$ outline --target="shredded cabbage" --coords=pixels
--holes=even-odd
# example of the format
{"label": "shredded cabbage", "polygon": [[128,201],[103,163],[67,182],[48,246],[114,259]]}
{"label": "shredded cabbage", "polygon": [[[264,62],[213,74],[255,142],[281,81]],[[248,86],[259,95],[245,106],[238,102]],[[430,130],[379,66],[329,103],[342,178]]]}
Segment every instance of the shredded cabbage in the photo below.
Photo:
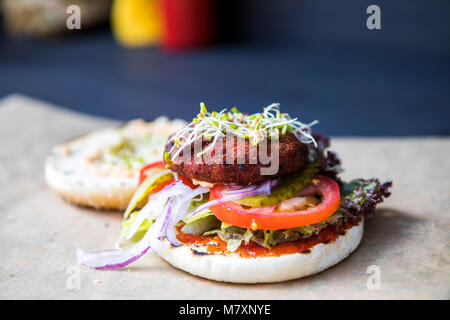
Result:
{"label": "shredded cabbage", "polygon": [[[157,200],[152,201],[153,198],[158,198],[156,194],[151,194],[146,205],[141,210],[132,209],[130,214],[123,220],[122,224],[121,235],[126,236],[128,240],[135,242],[140,240],[157,218],[163,211],[160,204]],[[203,197],[203,193],[200,198],[194,198],[191,203],[189,208],[182,221],[186,223],[185,226],[186,233],[193,234],[201,234],[206,231],[220,227],[220,222],[216,223],[217,219],[209,209],[206,209],[191,217],[192,212],[200,205],[206,201],[207,197]],[[152,186],[142,190],[143,197],[145,197],[144,193],[153,187]],[[164,174],[162,178],[167,178]],[[209,217],[213,219],[204,219]],[[161,177],[156,179],[161,179]]]}

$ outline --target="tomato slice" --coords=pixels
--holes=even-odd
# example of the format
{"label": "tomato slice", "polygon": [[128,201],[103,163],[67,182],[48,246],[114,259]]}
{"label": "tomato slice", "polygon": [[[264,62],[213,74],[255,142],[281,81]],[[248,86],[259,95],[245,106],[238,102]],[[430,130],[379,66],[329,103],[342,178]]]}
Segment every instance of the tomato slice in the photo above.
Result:
{"label": "tomato slice", "polygon": [[165,164],[164,161],[157,161],[159,162],[154,162],[146,165],[142,168],[140,169],[139,184],[140,185],[147,177],[146,171],[149,169],[154,168],[165,168]]}
{"label": "tomato slice", "polygon": [[172,178],[167,180],[166,180],[159,184],[159,185],[152,189],[151,190],[152,193],[156,193],[160,191],[165,187],[173,182],[175,180]]}
{"label": "tomato slice", "polygon": [[[158,162],[151,163],[147,165],[146,165],[140,170],[139,185],[147,178],[146,170],[153,168],[165,168],[165,164],[162,160]],[[166,180],[153,189],[150,191],[154,193],[158,192],[168,185],[174,181],[173,177],[172,179]],[[195,189],[197,186],[193,184],[191,180],[183,176],[179,176],[179,178],[183,183],[191,188],[191,189]]]}
{"label": "tomato slice", "polygon": [[[166,186],[173,182],[175,178],[171,178],[171,179],[166,180],[151,190],[151,192],[156,193],[160,191]],[[185,177],[181,176],[179,176],[179,178],[183,183],[184,184],[192,189],[198,188],[197,187],[197,186],[193,184],[191,180]]]}
{"label": "tomato slice", "polygon": [[[324,220],[331,216],[338,208],[340,204],[340,193],[338,184],[332,179],[322,176],[316,176],[313,180],[313,184],[316,193],[321,195],[322,199],[321,203],[316,206],[300,211],[275,211],[276,205],[264,207],[246,209],[236,202],[230,201],[226,202],[210,207],[210,209],[219,220],[228,224],[244,228],[272,230],[292,228],[316,223]],[[225,186],[216,186],[210,190],[210,200],[222,198],[222,192]]]}

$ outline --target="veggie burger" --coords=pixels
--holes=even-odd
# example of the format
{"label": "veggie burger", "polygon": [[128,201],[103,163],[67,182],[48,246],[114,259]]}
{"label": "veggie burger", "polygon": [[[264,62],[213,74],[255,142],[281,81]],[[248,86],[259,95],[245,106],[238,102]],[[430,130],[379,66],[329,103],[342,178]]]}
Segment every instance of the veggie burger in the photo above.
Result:
{"label": "veggie burger", "polygon": [[271,104],[260,113],[245,114],[235,108],[210,113],[202,102],[200,112],[189,124],[168,138],[161,161],[150,163],[141,170],[142,179],[125,212],[117,250],[89,253],[77,250],[77,262],[96,269],[123,268],[153,250],[173,266],[195,275],[213,280],[240,283],[258,283],[284,281],[317,273],[341,261],[357,248],[363,236],[364,215],[373,213],[377,204],[390,195],[391,180],[382,183],[377,179],[357,179],[347,182],[340,180],[341,164],[336,154],[328,150],[329,138],[312,132],[311,127],[318,122],[304,123],[279,110],[279,104]]}

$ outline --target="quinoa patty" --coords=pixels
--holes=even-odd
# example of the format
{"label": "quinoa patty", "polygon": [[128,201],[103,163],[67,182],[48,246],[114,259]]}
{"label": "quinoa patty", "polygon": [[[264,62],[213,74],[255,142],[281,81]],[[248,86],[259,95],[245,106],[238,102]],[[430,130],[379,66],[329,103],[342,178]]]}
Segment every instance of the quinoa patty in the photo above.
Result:
{"label": "quinoa patty", "polygon": [[[227,150],[233,157],[233,163],[228,164],[225,162],[226,148],[225,141],[223,140],[216,143],[210,152],[213,163],[207,161],[203,161],[203,158],[194,155],[194,146],[192,145],[182,149],[190,148],[190,158],[186,161],[183,156],[183,152],[171,163],[169,169],[185,177],[210,183],[217,183],[243,185],[256,184],[275,177],[293,173],[298,171],[304,167],[307,162],[307,157],[308,149],[306,145],[301,143],[292,133],[287,133],[279,137],[279,141],[276,145],[279,151],[279,167],[277,172],[272,175],[261,175],[261,168],[266,167],[270,167],[270,164],[262,164],[259,158],[250,156],[250,146],[248,138],[243,141],[243,146],[238,147],[237,141],[235,141],[233,150]],[[174,142],[170,138],[166,146],[166,152],[172,148]],[[236,159],[243,159],[245,156],[245,164],[238,164]],[[203,149],[208,147],[210,140],[203,142]],[[271,156],[270,142],[268,146],[267,155]],[[172,151],[171,158],[172,158],[177,149]],[[218,148],[222,148],[222,152],[218,152]]]}

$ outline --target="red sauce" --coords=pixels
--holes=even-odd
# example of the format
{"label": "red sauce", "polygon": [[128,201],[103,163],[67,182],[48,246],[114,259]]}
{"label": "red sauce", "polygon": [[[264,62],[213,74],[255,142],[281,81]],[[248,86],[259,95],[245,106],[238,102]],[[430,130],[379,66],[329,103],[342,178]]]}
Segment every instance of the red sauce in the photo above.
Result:
{"label": "red sauce", "polygon": [[[234,252],[243,257],[266,257],[271,256],[276,257],[287,254],[303,253],[308,254],[313,246],[322,243],[330,243],[335,241],[340,235],[345,234],[345,231],[358,224],[361,218],[349,220],[339,226],[332,225],[323,229],[316,235],[307,238],[289,242],[283,242],[269,249],[252,242],[246,245],[242,245]],[[208,245],[207,250],[209,253],[226,255],[232,253],[227,250],[227,243],[221,240],[217,235],[211,236],[198,236],[182,233],[179,226],[177,237],[179,241],[188,245],[195,246],[201,246]]]}

